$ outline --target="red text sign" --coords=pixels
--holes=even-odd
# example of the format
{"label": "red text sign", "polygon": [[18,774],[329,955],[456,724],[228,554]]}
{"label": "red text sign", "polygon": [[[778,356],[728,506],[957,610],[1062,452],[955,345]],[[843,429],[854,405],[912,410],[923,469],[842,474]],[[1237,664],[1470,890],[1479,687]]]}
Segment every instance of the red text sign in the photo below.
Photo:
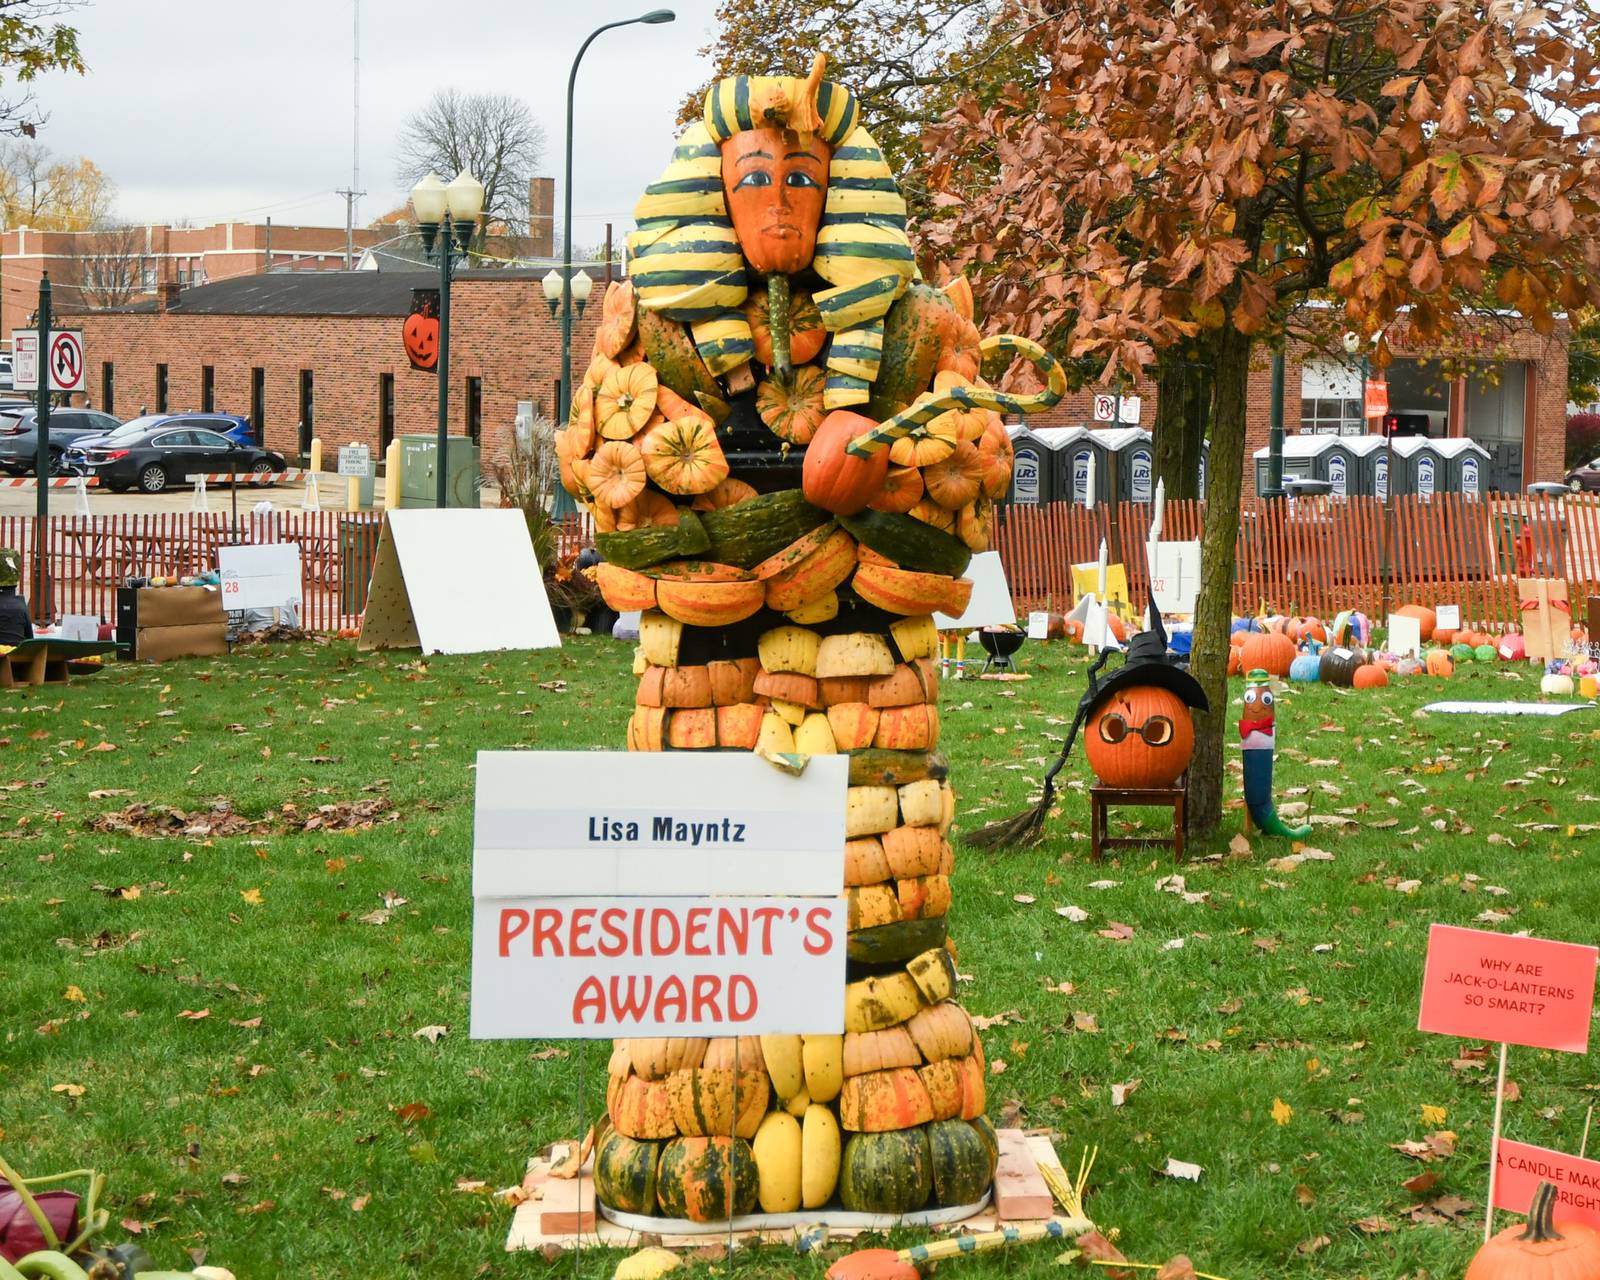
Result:
{"label": "red text sign", "polygon": [[1600,1161],[1581,1158],[1538,1146],[1501,1139],[1499,1143],[1494,1198],[1495,1208],[1526,1215],[1539,1182],[1548,1181],[1557,1187],[1558,1200],[1554,1215],[1555,1221],[1581,1223],[1600,1229]]}
{"label": "red text sign", "polygon": [[1420,1030],[1579,1053],[1587,1052],[1599,951],[1594,947],[1435,924],[1431,927],[1418,1026]]}
{"label": "red text sign", "polygon": [[1365,417],[1369,419],[1383,416],[1388,412],[1389,406],[1388,385],[1386,380],[1369,380],[1365,382],[1364,390],[1365,408]]}
{"label": "red text sign", "polygon": [[471,1031],[474,1038],[589,1038],[727,1035],[842,1031],[847,911],[844,898],[628,898],[477,899],[475,903]]}

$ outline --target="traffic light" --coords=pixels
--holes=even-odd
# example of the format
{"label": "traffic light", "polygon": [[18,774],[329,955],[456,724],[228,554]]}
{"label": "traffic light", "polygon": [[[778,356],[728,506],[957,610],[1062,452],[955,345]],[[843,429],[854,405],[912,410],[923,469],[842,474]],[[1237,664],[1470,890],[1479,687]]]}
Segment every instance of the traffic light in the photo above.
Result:
{"label": "traffic light", "polygon": [[1382,422],[1382,432],[1387,437],[1393,437],[1398,431],[1400,424],[1398,415],[1393,413],[1385,415]]}

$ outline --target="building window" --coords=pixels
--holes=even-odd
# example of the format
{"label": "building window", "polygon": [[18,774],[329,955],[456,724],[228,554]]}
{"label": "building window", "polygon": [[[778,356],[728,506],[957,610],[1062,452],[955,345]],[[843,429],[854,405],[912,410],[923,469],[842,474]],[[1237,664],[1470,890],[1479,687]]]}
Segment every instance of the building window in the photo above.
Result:
{"label": "building window", "polygon": [[379,421],[379,441],[380,453],[385,453],[394,439],[395,425],[394,375],[390,373],[382,373],[379,377],[379,394],[378,399]]}
{"label": "building window", "polygon": [[251,423],[257,444],[265,444],[264,427],[264,368],[254,366],[251,371],[250,413]]}
{"label": "building window", "polygon": [[110,362],[102,362],[101,371],[101,382],[100,409],[107,414],[115,414],[115,381],[114,364]]}
{"label": "building window", "polygon": [[466,429],[469,439],[475,444],[481,444],[482,424],[482,381],[480,377],[467,377],[466,382]]}
{"label": "building window", "polygon": [[152,259],[142,259],[141,264],[141,274],[142,290],[151,291],[155,290],[157,280],[155,264]]}
{"label": "building window", "polygon": [[206,365],[201,368],[201,411],[205,413],[211,413],[215,411],[214,381],[214,366]]}
{"label": "building window", "polygon": [[314,399],[313,372],[307,368],[299,371],[299,448],[302,458],[309,459],[314,431]]}
{"label": "building window", "polygon": [[155,396],[156,400],[155,411],[160,414],[168,411],[168,365],[159,362],[156,366],[155,385]]}
{"label": "building window", "polygon": [[1337,361],[1307,360],[1302,370],[1300,434],[1360,435],[1365,431],[1362,379],[1360,368]]}

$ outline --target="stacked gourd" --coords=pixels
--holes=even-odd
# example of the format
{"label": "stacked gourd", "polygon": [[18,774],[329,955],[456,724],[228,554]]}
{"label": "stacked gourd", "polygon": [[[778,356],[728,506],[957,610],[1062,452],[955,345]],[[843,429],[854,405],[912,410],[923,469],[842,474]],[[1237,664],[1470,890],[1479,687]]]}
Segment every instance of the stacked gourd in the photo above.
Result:
{"label": "stacked gourd", "polygon": [[[813,1210],[836,1201],[852,1211],[892,1214],[979,1201],[993,1178],[998,1142],[985,1117],[985,1062],[970,1018],[954,1000],[955,966],[947,940],[955,801],[939,744],[936,611],[962,613],[972,586],[962,575],[973,552],[987,549],[993,502],[1009,485],[1011,449],[997,413],[958,408],[893,446],[867,508],[834,514],[836,490],[863,482],[846,461],[794,488],[762,493],[731,473],[718,433],[730,396],[677,326],[640,307],[625,281],[607,290],[594,357],[557,444],[564,484],[592,511],[601,555],[596,581],[611,608],[641,611],[636,706],[626,730],[629,750],[725,750],[850,755],[845,868],[849,924],[844,1035],[617,1041],[609,1067],[606,1123],[595,1148],[598,1197],[619,1211],[709,1222],[747,1213]],[[979,376],[970,292],[960,280],[946,292],[914,284],[890,313],[874,412],[887,417],[923,392]],[[821,374],[804,296],[791,307],[792,377],[764,377],[754,395],[758,416],[787,446],[805,447],[823,419]],[[764,297],[749,308],[758,361],[764,359]]]}

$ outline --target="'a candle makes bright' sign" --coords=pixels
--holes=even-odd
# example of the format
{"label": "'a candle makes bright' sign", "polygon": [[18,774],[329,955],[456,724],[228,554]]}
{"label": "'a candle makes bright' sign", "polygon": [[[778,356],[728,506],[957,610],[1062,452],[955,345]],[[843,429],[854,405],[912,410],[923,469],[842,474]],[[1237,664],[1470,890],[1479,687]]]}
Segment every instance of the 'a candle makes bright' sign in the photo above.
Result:
{"label": "'a candle makes bright' sign", "polygon": [[474,1038],[570,1038],[841,1032],[847,914],[842,892],[847,759],[816,756],[797,778],[750,754],[484,752],[478,758],[473,880],[474,916],[471,1031]]}

